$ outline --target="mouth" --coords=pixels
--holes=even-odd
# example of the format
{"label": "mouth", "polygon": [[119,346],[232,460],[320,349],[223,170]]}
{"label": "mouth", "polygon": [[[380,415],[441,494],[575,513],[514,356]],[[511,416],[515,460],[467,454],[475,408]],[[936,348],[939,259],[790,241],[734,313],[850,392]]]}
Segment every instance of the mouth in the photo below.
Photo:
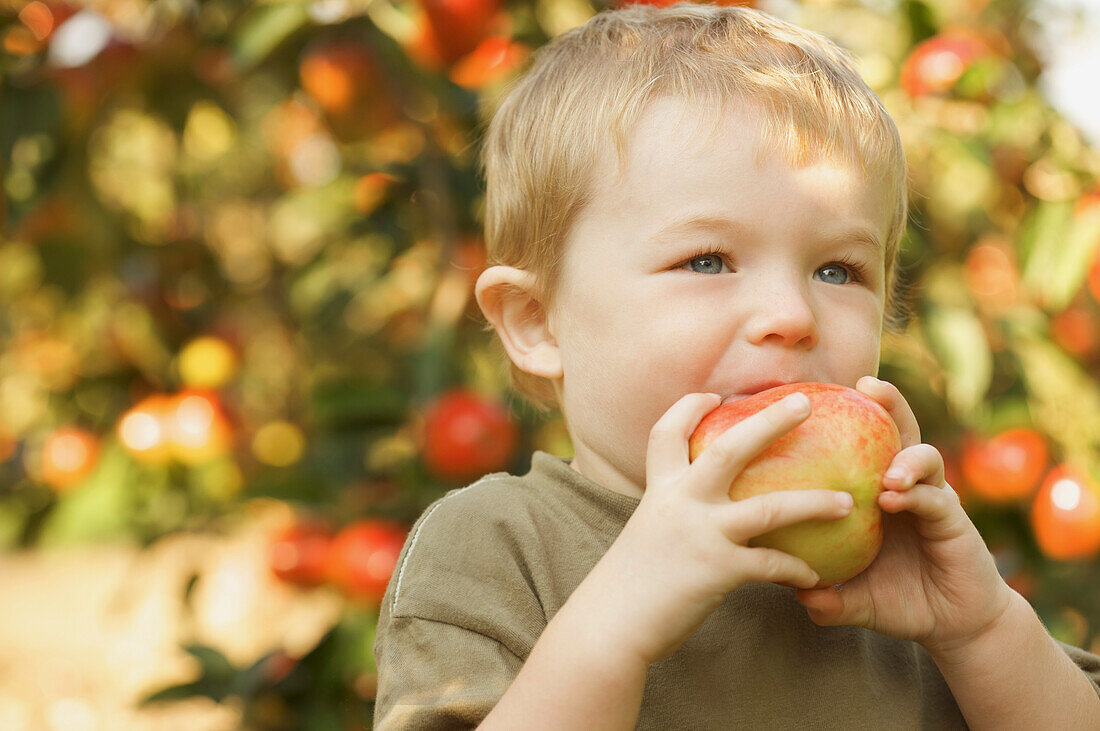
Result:
{"label": "mouth", "polygon": [[804,382],[798,378],[790,381],[778,380],[772,380],[764,381],[748,384],[741,389],[738,393],[731,394],[723,398],[721,404],[740,400],[772,388],[793,383]]}

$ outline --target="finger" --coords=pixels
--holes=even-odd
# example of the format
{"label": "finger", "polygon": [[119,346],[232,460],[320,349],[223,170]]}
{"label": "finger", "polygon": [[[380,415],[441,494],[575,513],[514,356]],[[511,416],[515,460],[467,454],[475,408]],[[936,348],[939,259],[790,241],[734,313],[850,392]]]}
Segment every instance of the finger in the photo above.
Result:
{"label": "finger", "polygon": [[800,588],[809,588],[815,586],[820,580],[819,576],[804,560],[775,549],[759,547],[746,549],[746,557],[741,567],[743,580],[755,582],[772,582]]}
{"label": "finger", "polygon": [[940,452],[934,446],[922,443],[902,450],[895,455],[884,477],[883,484],[886,489],[895,490],[907,490],[919,483],[942,487],[946,484],[943,458]]}
{"label": "finger", "polygon": [[881,493],[878,498],[879,505],[885,512],[893,514],[906,511],[921,519],[919,530],[923,537],[934,540],[944,540],[961,534],[969,520],[962,508],[957,495],[952,489],[923,484],[918,484],[912,488],[904,491],[887,490]]}
{"label": "finger", "polygon": [[903,448],[915,445],[921,442],[919,425],[914,414],[906,400],[894,385],[870,376],[865,376],[857,381],[855,389],[871,398],[884,407],[893,419],[898,428]]}
{"label": "finger", "polygon": [[835,626],[846,625],[869,626],[871,618],[871,607],[863,600],[863,595],[853,592],[846,592],[843,587],[829,587],[821,589],[801,589],[796,592],[796,598],[806,609],[811,620],[821,626]]}
{"label": "finger", "polygon": [[811,409],[808,399],[804,394],[796,393],[790,395],[733,425],[706,447],[696,458],[690,468],[699,478],[693,482],[710,496],[727,495],[729,485],[748,463],[774,441],[796,427],[809,416]]}
{"label": "finger", "polygon": [[735,543],[744,544],[751,539],[775,529],[812,519],[821,520],[836,520],[851,513],[853,502],[852,495],[846,492],[830,490],[785,490],[745,498],[722,508],[716,514],[722,525],[724,534]]}
{"label": "finger", "polygon": [[660,417],[651,430],[647,447],[646,462],[647,488],[653,484],[661,484],[682,473],[689,465],[689,454],[688,439],[704,416],[719,405],[722,396],[710,393],[692,393],[684,396],[677,401]]}

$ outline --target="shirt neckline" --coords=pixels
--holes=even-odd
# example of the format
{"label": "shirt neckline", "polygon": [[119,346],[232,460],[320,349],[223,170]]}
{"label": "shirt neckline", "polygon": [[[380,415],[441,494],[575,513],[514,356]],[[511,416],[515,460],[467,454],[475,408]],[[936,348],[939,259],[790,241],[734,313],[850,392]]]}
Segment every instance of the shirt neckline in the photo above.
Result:
{"label": "shirt neckline", "polygon": [[573,469],[569,460],[540,450],[535,450],[532,456],[531,470],[528,474],[536,474],[547,479],[553,484],[558,485],[581,500],[589,509],[586,513],[593,516],[608,529],[621,530],[640,503],[640,499],[627,496],[613,491],[595,482]]}

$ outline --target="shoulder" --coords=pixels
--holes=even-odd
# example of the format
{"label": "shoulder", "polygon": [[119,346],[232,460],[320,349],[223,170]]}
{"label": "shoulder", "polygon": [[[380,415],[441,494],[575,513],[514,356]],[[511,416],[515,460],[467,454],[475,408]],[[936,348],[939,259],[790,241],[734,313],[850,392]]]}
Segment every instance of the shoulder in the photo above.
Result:
{"label": "shoulder", "polygon": [[468,486],[450,491],[428,506],[411,528],[395,569],[383,604],[395,615],[410,613],[425,616],[430,606],[448,602],[444,595],[452,596],[485,589],[490,584],[514,583],[523,573],[524,555],[536,534],[536,513],[540,502],[535,490],[524,478],[504,473],[496,473],[482,478]]}
{"label": "shoulder", "polygon": [[411,528],[403,560],[416,561],[436,549],[445,548],[452,557],[466,546],[475,547],[481,542],[499,539],[510,533],[530,526],[539,501],[536,491],[523,477],[502,473],[496,473],[482,478],[466,487],[449,491],[427,507]]}
{"label": "shoulder", "polygon": [[417,520],[413,530],[430,526],[436,529],[472,517],[480,518],[479,522],[497,522],[514,518],[517,511],[527,510],[535,498],[526,478],[506,473],[495,473],[486,476],[462,488],[451,490],[428,506]]}

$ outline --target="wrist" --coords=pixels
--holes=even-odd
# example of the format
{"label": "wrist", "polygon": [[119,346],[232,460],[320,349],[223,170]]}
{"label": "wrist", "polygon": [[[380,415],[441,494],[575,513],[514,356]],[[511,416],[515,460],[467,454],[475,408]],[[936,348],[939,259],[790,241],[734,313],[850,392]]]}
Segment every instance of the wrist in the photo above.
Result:
{"label": "wrist", "polygon": [[644,689],[647,667],[615,644],[607,642],[606,634],[596,630],[583,602],[570,604],[572,597],[549,622],[516,677],[478,729],[559,729],[576,728],[631,729],[636,726]]}
{"label": "wrist", "polygon": [[1001,603],[1001,608],[990,621],[971,633],[958,637],[931,640],[922,643],[939,667],[964,665],[969,659],[982,656],[987,648],[995,649],[1009,645],[1021,637],[1021,633],[1030,624],[1039,622],[1030,604],[1019,594],[1005,584],[1004,589],[1006,594]]}
{"label": "wrist", "polygon": [[585,653],[595,661],[603,664],[614,663],[624,672],[645,674],[651,661],[648,656],[646,640],[652,636],[640,626],[641,615],[637,608],[648,606],[648,601],[640,581],[629,581],[630,572],[619,559],[618,544],[613,544],[584,580],[578,586],[558,613],[567,617],[555,617],[551,623],[564,621],[570,628],[564,633]]}

